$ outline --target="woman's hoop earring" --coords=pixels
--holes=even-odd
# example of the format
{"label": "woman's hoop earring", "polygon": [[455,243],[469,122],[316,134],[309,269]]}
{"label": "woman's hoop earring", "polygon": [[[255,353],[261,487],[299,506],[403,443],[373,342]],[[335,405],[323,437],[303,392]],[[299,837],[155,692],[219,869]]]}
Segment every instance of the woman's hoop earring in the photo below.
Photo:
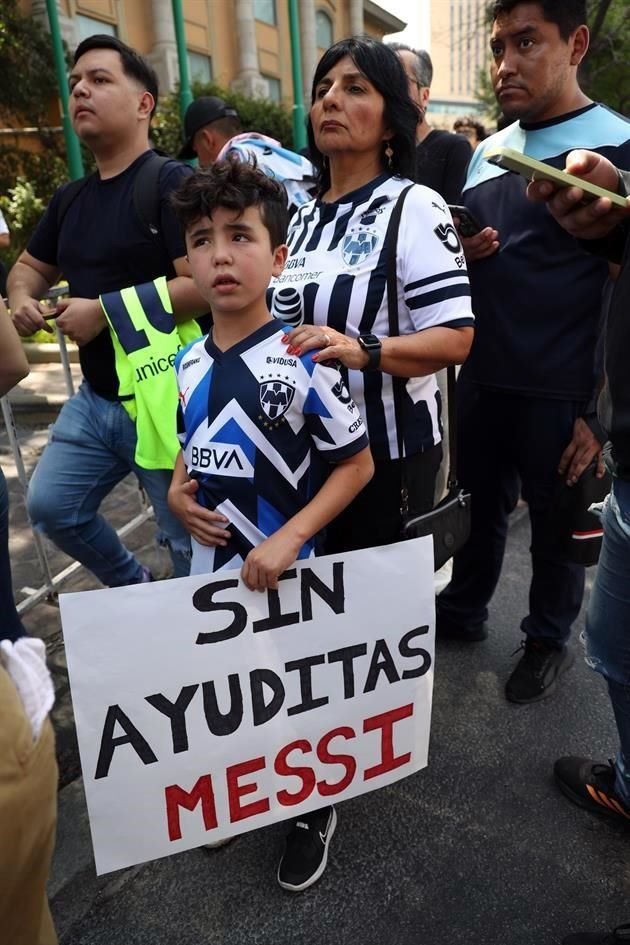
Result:
{"label": "woman's hoop earring", "polygon": [[388,141],[384,152],[390,171],[392,168],[392,159],[394,155],[394,152],[390,142]]}

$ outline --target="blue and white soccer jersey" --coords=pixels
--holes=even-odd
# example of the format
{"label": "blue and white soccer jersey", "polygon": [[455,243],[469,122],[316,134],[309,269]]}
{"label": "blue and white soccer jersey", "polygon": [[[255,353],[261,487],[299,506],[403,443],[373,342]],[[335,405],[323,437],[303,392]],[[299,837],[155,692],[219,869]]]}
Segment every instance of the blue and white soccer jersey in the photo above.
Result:
{"label": "blue and white soccer jersey", "polygon": [[311,162],[302,155],[284,148],[277,140],[254,132],[247,132],[230,138],[219,154],[217,160],[223,160],[229,155],[235,155],[242,161],[255,161],[258,167],[268,176],[281,182],[285,187],[289,208],[293,211],[310,200],[316,181],[316,172]]}
{"label": "blue and white soccer jersey", "polygon": [[[407,180],[384,175],[335,202],[310,201],[293,216],[288,239],[290,254],[283,273],[272,280],[267,300],[273,315],[294,326],[304,323],[330,326],[351,337],[371,332],[381,338],[389,335],[386,283],[387,253],[384,243],[391,213],[402,190],[411,183]],[[458,328],[475,324],[470,305],[470,290],[462,247],[444,199],[428,188],[416,184],[405,199],[396,248],[399,334],[406,335],[434,327]],[[376,459],[392,459],[398,457],[392,378],[388,373],[348,371],[349,390],[366,421],[372,450]],[[422,451],[441,441],[439,392],[434,376],[407,379],[403,401],[403,436],[406,456]]]}
{"label": "blue and white soccer jersey", "polygon": [[[194,342],[178,354],[175,365],[179,388],[178,433],[188,474],[201,484],[197,496],[203,506],[221,513],[228,519],[231,537],[226,547],[209,548],[193,540],[192,574],[214,572],[224,568],[239,568],[250,550],[280,528],[310,500],[325,479],[327,464],[336,463],[368,446],[363,422],[336,366],[314,363],[310,352],[300,357],[290,356],[281,338],[287,327],[273,319],[242,342],[222,353],[208,337]],[[301,548],[299,559],[314,553],[313,539]]]}

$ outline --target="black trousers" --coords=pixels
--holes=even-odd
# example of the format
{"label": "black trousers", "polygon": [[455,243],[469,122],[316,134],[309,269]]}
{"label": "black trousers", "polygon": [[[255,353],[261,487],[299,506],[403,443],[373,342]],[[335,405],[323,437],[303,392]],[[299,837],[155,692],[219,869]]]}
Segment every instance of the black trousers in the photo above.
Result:
{"label": "black trousers", "polygon": [[[401,460],[375,461],[375,473],[373,478],[349,506],[327,527],[323,545],[323,553],[331,554],[388,544],[399,540],[401,528],[400,499],[401,479]],[[423,452],[404,458],[405,478],[409,496],[409,510],[415,514],[431,510],[434,505],[435,482],[442,456],[442,445],[438,444]]]}
{"label": "black trousers", "polygon": [[438,598],[438,614],[460,627],[479,625],[488,618],[488,606],[499,580],[505,549],[509,515],[515,507],[520,493],[528,504],[531,527],[531,552],[532,576],[529,591],[529,612],[520,627],[528,636],[564,645],[580,609],[586,572],[557,549],[549,514],[558,482],[557,468],[562,453],[572,438],[574,420],[582,413],[582,402],[530,397],[482,388],[461,378],[458,382],[458,476],[460,485],[472,494],[471,538],[454,559],[451,583]]}

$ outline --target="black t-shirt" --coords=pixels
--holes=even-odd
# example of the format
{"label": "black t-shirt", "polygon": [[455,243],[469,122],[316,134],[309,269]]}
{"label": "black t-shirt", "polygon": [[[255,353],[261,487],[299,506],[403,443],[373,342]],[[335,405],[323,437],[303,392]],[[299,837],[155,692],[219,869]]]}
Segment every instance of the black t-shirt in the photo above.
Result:
{"label": "black t-shirt", "polygon": [[499,252],[471,263],[468,268],[475,316],[475,336],[471,351],[462,369],[462,376],[481,386],[530,396],[578,401],[587,404],[591,401],[597,382],[596,342],[599,334],[602,293],[608,274],[608,264],[583,251],[572,237],[557,224],[543,203],[532,203],[526,196],[526,180],[519,175],[499,168],[484,159],[485,153],[498,146],[509,147],[563,170],[567,154],[576,147],[596,151],[620,167],[630,169],[630,144],[628,119],[595,102],[577,110],[540,123],[515,122],[480,143],[471,162],[462,200],[482,226],[493,226],[499,231]]}
{"label": "black t-shirt", "polygon": [[[147,282],[163,275],[170,279],[176,275],[171,261],[186,255],[182,230],[175,218],[168,202],[169,195],[192,170],[188,166],[174,162],[164,166],[159,177],[160,221],[160,237],[152,237],[146,232],[133,205],[134,179],[152,153],[148,150],[120,174],[104,181],[94,174],[68,207],[59,229],[58,204],[66,185],[57,190],[26,248],[38,260],[57,267],[68,282],[71,296],[93,299],[104,293]],[[105,328],[95,339],[78,349],[83,375],[96,393],[109,400],[117,399],[118,386],[113,349],[109,329]]]}
{"label": "black t-shirt", "polygon": [[469,142],[464,136],[433,129],[417,147],[416,176],[417,182],[438,192],[449,205],[458,204],[472,152]]}

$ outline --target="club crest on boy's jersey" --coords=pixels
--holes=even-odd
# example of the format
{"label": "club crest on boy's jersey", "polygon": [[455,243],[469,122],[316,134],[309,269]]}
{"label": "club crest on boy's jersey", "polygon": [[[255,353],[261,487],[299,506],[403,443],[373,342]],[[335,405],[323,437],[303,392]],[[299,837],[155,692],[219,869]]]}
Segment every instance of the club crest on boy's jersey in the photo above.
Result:
{"label": "club crest on boy's jersey", "polygon": [[354,267],[358,266],[367,259],[370,254],[373,253],[379,244],[380,240],[379,234],[374,230],[357,227],[349,231],[342,240],[342,256],[345,264],[349,267]]}
{"label": "club crest on boy's jersey", "polygon": [[279,380],[269,380],[261,383],[259,389],[260,403],[262,408],[269,419],[273,421],[279,420],[288,410],[293,400],[295,392],[295,388],[286,382]]}

